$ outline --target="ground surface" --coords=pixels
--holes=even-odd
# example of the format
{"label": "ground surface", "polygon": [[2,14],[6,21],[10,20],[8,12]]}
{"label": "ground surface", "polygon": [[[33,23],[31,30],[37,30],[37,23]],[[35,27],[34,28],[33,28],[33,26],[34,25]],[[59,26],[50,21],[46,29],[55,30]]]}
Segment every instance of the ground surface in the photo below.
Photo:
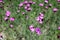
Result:
{"label": "ground surface", "polygon": [[[44,0],[34,0],[32,1],[37,3],[33,5],[31,5],[32,9],[33,10],[28,12],[22,7],[23,8],[19,9],[18,6],[20,3],[21,2],[25,1],[23,0],[15,0],[7,1],[9,0],[4,0],[4,4],[2,3],[0,3],[0,5],[4,6],[1,8],[0,9],[0,32],[2,32],[5,37],[4,40],[60,40],[58,37],[57,39],[57,35],[60,35],[60,30],[56,29],[58,28],[59,25],[60,27],[60,4],[58,4],[57,0],[49,0],[49,3],[51,3],[53,6],[47,9],[43,8],[45,7],[41,7],[40,8],[39,3],[44,3],[45,6],[49,4],[46,4],[45,5]],[[30,25],[33,24],[35,28],[36,27],[40,27],[42,34],[41,35],[37,35],[35,32],[31,32],[29,29],[29,25]],[[9,21],[5,21],[4,19],[6,11],[7,10],[9,10],[11,13],[10,17],[14,17],[15,18],[14,22]],[[43,24],[39,24],[35,19],[39,14],[41,12],[44,11],[45,13],[44,12],[44,17]],[[54,7],[55,9],[55,7],[59,9],[55,14],[52,10]],[[11,27],[8,25],[12,24],[15,26],[13,28],[9,28]],[[24,16],[23,14],[22,16],[22,12],[25,12]],[[17,12],[18,8],[20,11],[21,12]],[[26,16],[28,16],[28,19],[26,19]]]}

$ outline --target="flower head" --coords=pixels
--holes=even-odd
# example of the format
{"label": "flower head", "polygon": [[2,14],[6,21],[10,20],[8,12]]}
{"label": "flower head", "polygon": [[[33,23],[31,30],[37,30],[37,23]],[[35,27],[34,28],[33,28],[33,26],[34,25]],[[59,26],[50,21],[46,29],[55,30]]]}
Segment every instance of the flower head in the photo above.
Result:
{"label": "flower head", "polygon": [[40,3],[39,6],[44,6],[44,4],[42,3]]}
{"label": "flower head", "polygon": [[29,28],[31,31],[32,32],[36,31],[35,30],[34,26],[32,25],[30,25]]}
{"label": "flower head", "polygon": [[40,35],[41,33],[41,31],[39,27],[37,27],[36,29],[35,27],[36,34]]}
{"label": "flower head", "polygon": [[14,21],[16,19],[12,17],[11,16],[10,21]]}
{"label": "flower head", "polygon": [[60,2],[60,0],[56,0],[59,2]]}
{"label": "flower head", "polygon": [[57,12],[59,10],[57,8],[53,8],[53,12]]}
{"label": "flower head", "polygon": [[19,5],[19,7],[22,7],[23,6],[23,2],[22,1]]}
{"label": "flower head", "polygon": [[45,0],[45,3],[48,3],[48,0]]}
{"label": "flower head", "polygon": [[8,20],[8,17],[5,17],[4,19],[5,21]]}
{"label": "flower head", "polygon": [[3,2],[3,0],[0,0],[0,2]]}
{"label": "flower head", "polygon": [[10,24],[10,27],[13,28],[13,26],[14,25]]}
{"label": "flower head", "polygon": [[60,30],[60,26],[59,25],[58,30]]}
{"label": "flower head", "polygon": [[11,13],[8,9],[6,12],[6,16],[10,16]]}

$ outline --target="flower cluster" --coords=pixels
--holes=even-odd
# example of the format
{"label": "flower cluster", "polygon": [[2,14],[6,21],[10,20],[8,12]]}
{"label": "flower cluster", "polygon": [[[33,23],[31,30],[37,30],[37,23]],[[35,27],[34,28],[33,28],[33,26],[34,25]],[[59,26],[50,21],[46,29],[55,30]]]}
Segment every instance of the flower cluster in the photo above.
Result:
{"label": "flower cluster", "polygon": [[36,32],[37,35],[41,35],[41,29],[38,27],[34,28],[34,25],[30,25],[29,28],[30,31],[32,32]]}
{"label": "flower cluster", "polygon": [[[13,22],[15,19],[14,17],[9,17],[10,16],[11,12],[8,10],[6,12],[4,20],[6,21],[9,20]],[[14,26],[11,24],[10,27]],[[12,26],[11,25],[12,25]]]}
{"label": "flower cluster", "polygon": [[39,13],[41,14],[35,19],[41,24],[43,23],[44,14],[43,13]]}
{"label": "flower cluster", "polygon": [[[19,7],[23,7],[23,5],[25,10],[30,11],[33,9],[30,7],[31,6],[31,4],[35,4],[35,2],[32,1],[24,1],[24,2],[22,2],[19,4]],[[25,6],[24,6],[25,5]]]}

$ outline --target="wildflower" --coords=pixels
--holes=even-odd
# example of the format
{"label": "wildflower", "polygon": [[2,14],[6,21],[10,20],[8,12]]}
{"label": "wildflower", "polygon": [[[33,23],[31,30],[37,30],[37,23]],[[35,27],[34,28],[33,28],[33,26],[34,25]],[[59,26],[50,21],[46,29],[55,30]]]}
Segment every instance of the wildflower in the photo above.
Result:
{"label": "wildflower", "polygon": [[40,20],[39,16],[35,19],[38,21]]}
{"label": "wildflower", "polygon": [[19,7],[22,7],[23,6],[23,2],[22,1],[19,5]]}
{"label": "wildflower", "polygon": [[24,7],[26,11],[28,8],[27,6]]}
{"label": "wildflower", "polygon": [[28,4],[28,1],[24,1],[24,4]]}
{"label": "wildflower", "polygon": [[48,0],[45,0],[45,3],[48,3]]}
{"label": "wildflower", "polygon": [[53,12],[57,12],[59,10],[57,8],[53,8]]}
{"label": "wildflower", "polygon": [[11,13],[8,9],[6,12],[6,16],[10,16]]}
{"label": "wildflower", "polygon": [[36,31],[35,30],[34,26],[32,25],[30,25],[29,28],[31,31],[32,32]]}
{"label": "wildflower", "polygon": [[10,21],[14,21],[16,19],[12,17],[11,16]]}
{"label": "wildflower", "polygon": [[59,2],[60,2],[60,0],[56,0]]}
{"label": "wildflower", "polygon": [[29,0],[29,4],[32,4],[34,2],[30,1]]}
{"label": "wildflower", "polygon": [[43,13],[39,13],[41,14],[39,15],[43,17],[45,15]]}
{"label": "wildflower", "polygon": [[45,6],[46,9],[48,9],[48,6]]}
{"label": "wildflower", "polygon": [[0,0],[0,2],[3,2],[3,0]]}
{"label": "wildflower", "polygon": [[5,17],[4,20],[7,21],[8,19],[8,17]]}
{"label": "wildflower", "polygon": [[28,7],[30,7],[30,4],[25,5]]}
{"label": "wildflower", "polygon": [[60,26],[59,25],[58,30],[60,30]]}
{"label": "wildflower", "polygon": [[27,11],[31,11],[33,9],[29,7],[27,10]]}
{"label": "wildflower", "polygon": [[40,3],[39,6],[44,6],[44,4],[42,3]]}
{"label": "wildflower", "polygon": [[25,14],[25,12],[22,12],[22,14]]}
{"label": "wildflower", "polygon": [[41,25],[43,23],[42,19],[40,19],[39,22]]}
{"label": "wildflower", "polygon": [[53,4],[49,4],[49,7],[53,6],[51,5]]}
{"label": "wildflower", "polygon": [[35,4],[35,2],[32,2],[32,4]]}
{"label": "wildflower", "polygon": [[4,39],[3,38],[2,34],[0,34],[0,40]]}
{"label": "wildflower", "polygon": [[41,34],[41,31],[39,27],[37,27],[36,29],[35,27],[36,34],[39,35]]}
{"label": "wildflower", "polygon": [[43,16],[39,16],[40,20],[41,19],[45,18]]}
{"label": "wildflower", "polygon": [[10,27],[13,28],[13,26],[14,25],[10,24]]}

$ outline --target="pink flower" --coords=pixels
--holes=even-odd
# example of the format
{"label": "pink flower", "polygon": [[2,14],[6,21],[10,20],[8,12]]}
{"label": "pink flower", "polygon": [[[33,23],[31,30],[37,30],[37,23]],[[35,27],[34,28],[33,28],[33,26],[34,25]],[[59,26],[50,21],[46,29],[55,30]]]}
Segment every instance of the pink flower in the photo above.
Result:
{"label": "pink flower", "polygon": [[12,17],[11,16],[10,21],[14,21],[16,19]]}
{"label": "pink flower", "polygon": [[44,6],[44,4],[42,3],[40,3],[39,6]]}
{"label": "pink flower", "polygon": [[60,0],[56,0],[59,2],[60,2]]}
{"label": "pink flower", "polygon": [[31,11],[33,9],[29,7],[27,10],[27,11]]}
{"label": "pink flower", "polygon": [[4,19],[5,21],[8,20],[8,17],[5,17]]}
{"label": "pink flower", "polygon": [[24,1],[24,4],[28,4],[28,1]]}
{"label": "pink flower", "polygon": [[0,2],[3,2],[3,0],[0,0]]}
{"label": "pink flower", "polygon": [[30,7],[30,4],[26,4],[27,7]]}
{"label": "pink flower", "polygon": [[43,23],[42,19],[40,19],[39,22],[41,25]]}
{"label": "pink flower", "polygon": [[41,16],[38,18],[42,19],[45,17]]}
{"label": "pink flower", "polygon": [[53,4],[49,4],[50,8],[52,5]]}
{"label": "pink flower", "polygon": [[53,11],[56,12],[59,10],[57,8],[53,8]]}
{"label": "pink flower", "polygon": [[6,12],[6,16],[10,16],[11,13],[8,9]]}
{"label": "pink flower", "polygon": [[22,1],[19,5],[19,7],[22,7],[23,6],[23,2]]}
{"label": "pink flower", "polygon": [[44,14],[42,13],[40,13],[40,16],[44,16]]}
{"label": "pink flower", "polygon": [[45,0],[45,3],[48,3],[48,0]]}
{"label": "pink flower", "polygon": [[35,4],[35,2],[32,2],[32,4]]}
{"label": "pink flower", "polygon": [[25,14],[25,12],[22,12],[22,14]]}
{"label": "pink flower", "polygon": [[60,26],[59,25],[58,30],[60,30]]}
{"label": "pink flower", "polygon": [[32,4],[34,2],[30,1],[29,0],[29,4]]}
{"label": "pink flower", "polygon": [[14,25],[10,24],[10,27],[13,28],[13,26]]}
{"label": "pink flower", "polygon": [[28,8],[27,6],[24,7],[26,11]]}
{"label": "pink flower", "polygon": [[48,9],[48,6],[45,6],[46,9]]}
{"label": "pink flower", "polygon": [[35,28],[35,30],[37,35],[41,35],[41,31],[39,27]]}
{"label": "pink flower", "polygon": [[32,32],[36,31],[35,30],[34,26],[32,25],[30,25],[29,28],[31,31]]}
{"label": "pink flower", "polygon": [[35,19],[38,21],[40,20],[39,16]]}

